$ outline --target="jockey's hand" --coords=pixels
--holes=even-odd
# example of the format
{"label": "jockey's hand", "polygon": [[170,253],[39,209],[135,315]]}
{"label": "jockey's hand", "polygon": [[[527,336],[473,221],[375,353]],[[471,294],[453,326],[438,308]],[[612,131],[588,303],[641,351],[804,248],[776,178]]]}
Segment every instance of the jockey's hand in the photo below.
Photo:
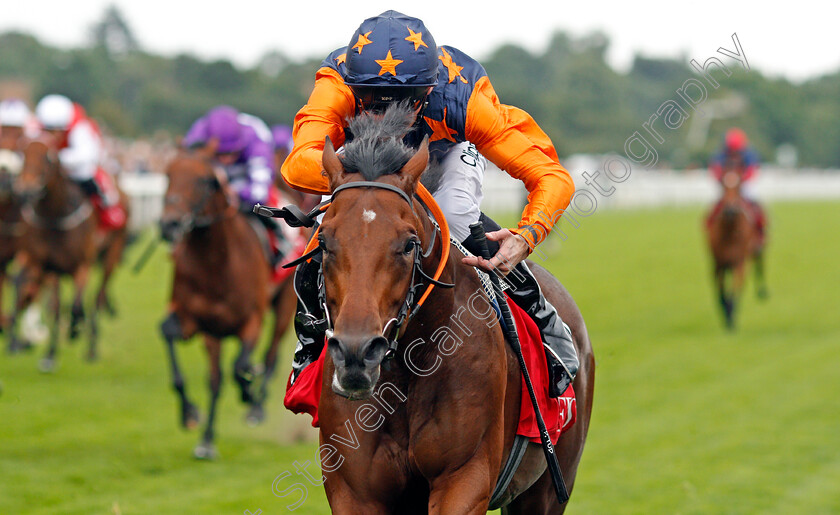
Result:
{"label": "jockey's hand", "polygon": [[525,239],[519,236],[507,229],[499,229],[501,230],[485,233],[488,240],[500,242],[500,250],[489,260],[477,256],[463,257],[462,262],[471,266],[475,266],[489,272],[495,269],[504,275],[508,274],[512,268],[522,261],[527,258],[530,252],[530,248]]}

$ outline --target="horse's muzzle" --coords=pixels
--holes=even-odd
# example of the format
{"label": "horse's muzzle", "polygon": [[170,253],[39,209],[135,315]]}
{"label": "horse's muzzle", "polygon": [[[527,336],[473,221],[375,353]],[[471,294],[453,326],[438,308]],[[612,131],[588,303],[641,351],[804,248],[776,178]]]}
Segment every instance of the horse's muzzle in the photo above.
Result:
{"label": "horse's muzzle", "polygon": [[[328,339],[327,345],[335,368],[335,372],[332,383],[332,388],[335,393],[351,400],[362,400],[369,397],[379,378],[380,372],[380,366],[386,354],[388,347],[388,340],[382,336],[377,336],[370,338],[359,338],[343,339],[334,336]],[[361,345],[356,343],[362,341]]]}
{"label": "horse's muzzle", "polygon": [[174,219],[160,219],[159,225],[162,238],[166,241],[172,243],[181,237],[185,231],[183,225],[180,220]]}
{"label": "horse's muzzle", "polygon": [[19,184],[13,184],[13,191],[23,204],[33,204],[44,196],[44,189],[37,187],[20,186]]}

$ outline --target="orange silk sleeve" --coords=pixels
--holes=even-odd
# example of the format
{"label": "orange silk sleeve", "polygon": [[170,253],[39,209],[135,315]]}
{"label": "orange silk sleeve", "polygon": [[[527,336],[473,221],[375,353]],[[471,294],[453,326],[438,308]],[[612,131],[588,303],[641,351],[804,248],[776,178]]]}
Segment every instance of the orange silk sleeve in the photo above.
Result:
{"label": "orange silk sleeve", "polygon": [[322,174],[322,154],[326,136],[329,136],[336,148],[344,144],[344,130],[345,120],[353,115],[354,101],[352,91],[344,83],[339,73],[331,68],[324,67],[317,71],[315,85],[306,105],[295,116],[293,131],[294,147],[282,166],[281,173],[286,182],[295,189],[309,193],[322,194],[329,193],[328,179]]}
{"label": "orange silk sleeve", "polygon": [[470,97],[465,128],[466,139],[476,145],[480,153],[513,177],[523,181],[529,193],[528,201],[517,229],[512,230],[525,238],[532,249],[545,239],[560,216],[567,207],[575,190],[574,181],[560,163],[555,149],[549,138],[528,113],[515,107],[501,104],[487,76],[478,80]]}

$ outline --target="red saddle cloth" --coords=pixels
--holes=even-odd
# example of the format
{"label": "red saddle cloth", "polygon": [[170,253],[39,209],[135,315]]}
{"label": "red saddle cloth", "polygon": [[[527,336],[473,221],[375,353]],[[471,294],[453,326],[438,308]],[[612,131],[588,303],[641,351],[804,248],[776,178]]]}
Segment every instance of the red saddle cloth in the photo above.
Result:
{"label": "red saddle cloth", "polygon": [[[547,361],[543,347],[539,330],[534,321],[520,308],[513,301],[509,304],[518,332],[528,370],[537,395],[538,403],[552,441],[556,443],[563,431],[572,426],[576,419],[576,404],[574,391],[571,385],[560,398],[548,398],[548,378]],[[325,345],[319,358],[302,371],[292,386],[290,376],[284,401],[285,407],[295,413],[308,413],[313,417],[312,426],[319,427],[318,408],[321,392],[323,368],[326,351]],[[522,380],[522,394],[519,423],[516,434],[525,436],[539,444],[539,431],[531,401],[524,380]]]}

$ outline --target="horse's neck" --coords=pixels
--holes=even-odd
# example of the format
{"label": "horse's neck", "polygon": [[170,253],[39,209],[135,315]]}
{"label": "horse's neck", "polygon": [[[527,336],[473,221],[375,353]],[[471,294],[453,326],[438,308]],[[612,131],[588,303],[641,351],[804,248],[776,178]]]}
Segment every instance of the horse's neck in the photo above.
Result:
{"label": "horse's neck", "polygon": [[0,220],[7,221],[12,219],[16,219],[19,211],[19,207],[15,201],[14,197],[10,194],[0,193]]}
{"label": "horse's neck", "polygon": [[237,236],[236,229],[238,215],[234,214],[233,216],[226,216],[222,215],[207,226],[190,231],[185,237],[185,243],[190,253],[196,256],[198,262],[203,266],[216,272],[228,269],[225,265],[228,261],[231,252],[235,251],[236,247],[235,241]]}

